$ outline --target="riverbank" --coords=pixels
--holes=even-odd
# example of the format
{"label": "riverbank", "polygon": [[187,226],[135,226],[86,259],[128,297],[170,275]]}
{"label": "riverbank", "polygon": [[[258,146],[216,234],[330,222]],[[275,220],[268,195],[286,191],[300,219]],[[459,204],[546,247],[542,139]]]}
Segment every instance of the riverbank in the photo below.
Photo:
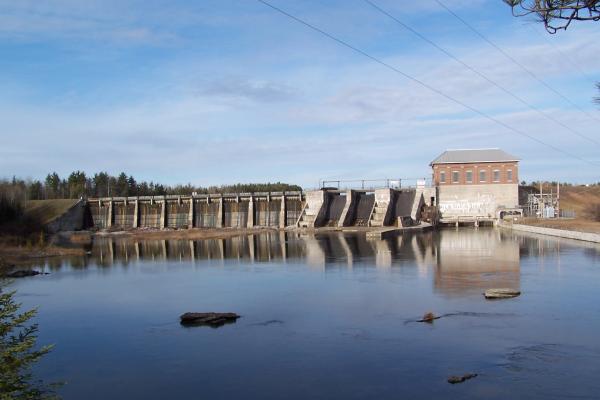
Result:
{"label": "riverbank", "polygon": [[526,218],[519,221],[519,224],[547,228],[588,233],[600,234],[600,222],[595,221],[588,219],[546,219]]}
{"label": "riverbank", "polygon": [[29,264],[35,260],[58,257],[77,256],[82,256],[86,254],[85,248],[63,247],[54,245],[44,246],[26,246],[28,245],[21,246],[2,244],[0,244],[0,276],[7,272],[14,267],[17,266]]}
{"label": "riverbank", "polygon": [[[541,225],[522,223],[516,224],[503,222],[498,224],[498,227],[505,229],[511,229],[517,231],[527,232],[557,237],[572,239],[596,243],[600,243],[600,233],[584,232],[572,229],[559,229],[547,227]],[[564,225],[574,228],[574,225]]]}

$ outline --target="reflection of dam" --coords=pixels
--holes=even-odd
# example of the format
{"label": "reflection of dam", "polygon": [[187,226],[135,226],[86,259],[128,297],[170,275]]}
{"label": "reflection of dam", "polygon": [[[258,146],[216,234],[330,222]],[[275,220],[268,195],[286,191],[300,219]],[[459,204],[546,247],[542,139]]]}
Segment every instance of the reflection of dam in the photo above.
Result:
{"label": "reflection of dam", "polygon": [[436,246],[438,250],[434,281],[435,288],[445,294],[481,294],[483,290],[490,288],[520,288],[520,260],[519,243],[517,239],[496,229],[464,230],[445,229],[438,232]]}
{"label": "reflection of dam", "polygon": [[399,235],[380,240],[368,240],[364,234],[335,232],[319,234],[303,234],[295,232],[273,231],[224,239],[186,240],[152,240],[136,241],[125,238],[97,238],[92,249],[92,258],[100,265],[108,266],[114,263],[126,264],[137,260],[146,261],[168,260],[177,261],[214,260],[239,260],[243,262],[287,262],[305,263],[314,268],[324,269],[330,266],[363,267],[373,266],[384,270],[405,266],[413,269],[420,276],[431,276],[436,290],[446,295],[480,295],[486,288],[499,287],[520,288],[519,238],[494,229],[468,230],[464,229]]}
{"label": "reflection of dam", "polygon": [[207,260],[233,260],[258,261],[295,260],[304,261],[311,265],[324,267],[329,264],[345,264],[351,266],[357,263],[370,264],[374,259],[376,267],[389,268],[396,262],[416,260],[419,266],[431,266],[435,258],[435,251],[433,247],[433,233],[417,234],[407,234],[382,240],[367,240],[364,234],[339,233],[313,234],[301,234],[294,232],[272,231],[258,234],[237,236],[225,239],[183,240],[147,240],[137,241],[127,238],[115,238],[111,237],[97,238],[94,242],[91,257],[101,265],[110,265],[114,263],[126,263],[139,260],[174,260],[178,261]]}

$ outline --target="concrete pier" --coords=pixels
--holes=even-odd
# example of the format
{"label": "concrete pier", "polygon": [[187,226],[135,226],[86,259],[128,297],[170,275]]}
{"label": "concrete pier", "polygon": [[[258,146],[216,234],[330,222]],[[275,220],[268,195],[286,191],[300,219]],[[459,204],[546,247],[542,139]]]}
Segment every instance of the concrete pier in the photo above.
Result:
{"label": "concrete pier", "polygon": [[385,188],[372,191],[364,190],[352,190],[344,191],[323,189],[306,193],[306,205],[297,223],[297,227],[314,228],[328,226],[344,227],[355,226],[365,226],[380,227],[401,225],[399,219],[413,223],[418,223],[420,219],[420,212],[426,203],[423,190],[407,189],[395,189]]}

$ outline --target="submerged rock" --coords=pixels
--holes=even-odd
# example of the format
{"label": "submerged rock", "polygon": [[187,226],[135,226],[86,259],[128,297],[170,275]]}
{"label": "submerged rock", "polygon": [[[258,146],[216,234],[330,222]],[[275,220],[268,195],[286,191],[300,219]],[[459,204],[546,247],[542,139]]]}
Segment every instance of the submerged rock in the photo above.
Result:
{"label": "submerged rock", "polygon": [[213,313],[215,312],[203,313],[187,312],[180,316],[180,324],[188,326],[202,326],[219,327],[229,323],[235,323],[240,316],[234,313]]}
{"label": "submerged rock", "polygon": [[521,293],[519,290],[507,288],[497,288],[495,289],[489,289],[485,291],[484,295],[486,299],[499,299],[518,297]]}
{"label": "submerged rock", "polygon": [[470,373],[460,376],[450,376],[447,381],[451,384],[455,384],[460,383],[478,376],[479,375],[474,373]]}

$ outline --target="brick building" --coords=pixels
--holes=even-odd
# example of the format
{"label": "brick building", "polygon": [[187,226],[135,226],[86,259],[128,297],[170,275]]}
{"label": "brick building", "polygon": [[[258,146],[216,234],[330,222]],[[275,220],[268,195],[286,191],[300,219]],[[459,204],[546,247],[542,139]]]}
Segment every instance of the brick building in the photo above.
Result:
{"label": "brick building", "polygon": [[432,180],[437,192],[437,202],[441,215],[441,222],[489,220],[500,218],[505,214],[511,214],[518,213],[518,167],[519,159],[499,149],[479,149],[447,150],[430,163],[433,174]]}

